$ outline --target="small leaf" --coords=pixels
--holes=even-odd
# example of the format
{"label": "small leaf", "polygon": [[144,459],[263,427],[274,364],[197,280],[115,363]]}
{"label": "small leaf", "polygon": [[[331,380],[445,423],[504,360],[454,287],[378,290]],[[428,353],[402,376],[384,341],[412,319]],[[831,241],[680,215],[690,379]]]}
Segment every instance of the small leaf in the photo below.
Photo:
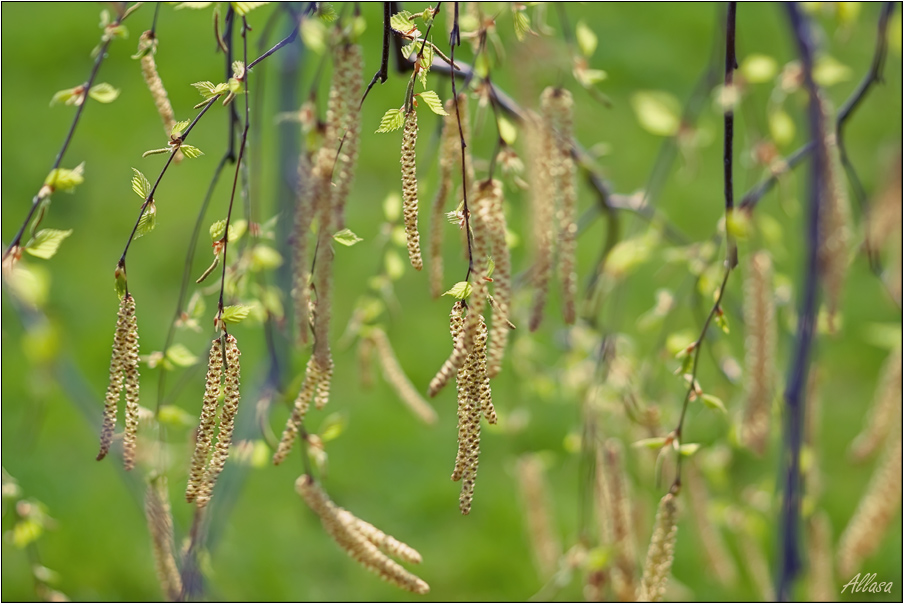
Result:
{"label": "small leaf", "polygon": [[697,443],[689,443],[680,445],[679,450],[680,455],[686,457],[692,456],[694,454],[701,448],[701,444]]}
{"label": "small leaf", "polygon": [[443,295],[449,295],[457,299],[462,300],[466,299],[472,294],[472,285],[467,281],[463,281],[455,284],[450,290],[446,291]]}
{"label": "small leaf", "polygon": [[730,330],[727,315],[720,309],[714,318],[716,324],[725,334],[729,334]]}
{"label": "small leaf", "polygon": [[303,19],[301,23],[300,31],[302,39],[306,47],[318,55],[322,55],[326,49],[327,41],[327,31],[326,27],[322,21],[318,19]]}
{"label": "small leaf", "polygon": [[164,148],[153,149],[147,151],[142,154],[142,158],[144,158],[152,155],[163,154],[167,154],[172,152],[172,147],[166,147]]}
{"label": "small leaf", "polygon": [[231,222],[229,229],[229,234],[228,239],[229,243],[233,243],[239,240],[244,235],[247,230],[247,220],[242,219]]}
{"label": "small leaf", "polygon": [[228,92],[228,84],[222,83],[215,85],[209,81],[203,81],[192,84],[206,100],[210,100],[212,98]]}
{"label": "small leaf", "polygon": [[703,404],[707,407],[711,409],[718,410],[722,412],[727,414],[726,408],[722,400],[719,398],[709,394],[703,394],[702,397]]}
{"label": "small leaf", "polygon": [[252,307],[247,305],[235,305],[224,308],[222,316],[222,321],[225,323],[239,323],[249,315]]}
{"label": "small leaf", "polygon": [[393,223],[397,221],[401,215],[402,201],[397,192],[392,192],[384,199],[383,206],[384,216],[388,222]]}
{"label": "small leaf", "polygon": [[385,255],[385,269],[387,274],[391,280],[398,280],[404,275],[405,265],[398,254],[393,250],[388,250]]}
{"label": "small leaf", "polygon": [[198,363],[198,357],[191,352],[187,347],[182,344],[175,344],[166,350],[165,357],[173,364],[182,367],[188,367]]}
{"label": "small leaf", "polygon": [[184,9],[185,8],[197,10],[205,9],[214,4],[214,2],[178,2],[174,8],[176,10]]}
{"label": "small leaf", "polygon": [[121,299],[125,296],[127,289],[127,281],[124,269],[119,266],[118,265],[114,272],[114,289],[116,292],[119,299]]}
{"label": "small leaf", "polygon": [[196,147],[189,145],[184,144],[179,146],[179,150],[188,158],[193,159],[205,154],[201,150]]}
{"label": "small leaf", "polygon": [[210,235],[212,242],[220,241],[225,233],[226,223],[225,219],[216,222],[212,224],[209,230]]}
{"label": "small leaf", "polygon": [[45,180],[44,184],[56,191],[63,191],[70,192],[74,191],[75,187],[83,183],[84,179],[84,161],[73,169],[57,168],[51,171]]}
{"label": "small leaf", "polygon": [[335,21],[338,17],[337,13],[331,5],[327,3],[319,3],[318,8],[319,6],[317,16],[325,23],[331,23]]}
{"label": "small leaf", "polygon": [[343,245],[350,247],[363,240],[354,233],[350,229],[346,228],[334,234],[332,239]]}
{"label": "small leaf", "polygon": [[633,443],[632,446],[637,448],[660,449],[668,444],[668,439],[664,437],[657,437],[655,438],[642,439]]}
{"label": "small leaf", "polygon": [[274,249],[266,245],[257,245],[252,249],[251,256],[251,267],[253,271],[266,270],[277,268],[283,263],[283,257]]}
{"label": "small leaf", "polygon": [[524,9],[518,8],[518,4],[513,4],[513,21],[515,34],[518,41],[523,41],[527,34],[531,31],[530,26],[530,19],[523,10]]}
{"label": "small leaf", "polygon": [[411,58],[418,50],[420,45],[420,41],[414,41],[410,43],[403,46],[400,50],[403,57],[407,60]]}
{"label": "small leaf", "polygon": [[485,278],[491,278],[495,268],[495,263],[492,257],[487,256],[487,270],[485,274]]}
{"label": "small leaf", "polygon": [[823,87],[828,87],[849,80],[851,76],[851,69],[834,58],[828,55],[824,55],[816,60],[813,70],[813,78],[817,84]]}
{"label": "small leaf", "polygon": [[147,178],[138,170],[132,167],[134,174],[131,183],[133,191],[142,199],[147,200],[151,192],[151,185]]}
{"label": "small leaf", "polygon": [[182,133],[183,133],[190,123],[190,120],[180,121],[175,123],[171,131],[171,135],[177,137],[181,137]]}
{"label": "small leaf", "polygon": [[444,109],[441,101],[435,91],[424,91],[417,96],[426,103],[429,108],[436,114],[445,116],[449,114]]}
{"label": "small leaf", "polygon": [[421,37],[414,22],[411,20],[412,14],[407,11],[402,11],[391,16],[390,21],[390,27],[408,36]]}
{"label": "small leaf", "polygon": [[107,104],[112,102],[120,95],[120,90],[107,83],[101,83],[92,87],[88,93],[91,98],[101,103]]}
{"label": "small leaf", "polygon": [[575,33],[578,46],[582,54],[586,57],[591,57],[594,53],[598,44],[598,40],[597,36],[587,25],[583,20],[582,20],[577,23]]}
{"label": "small leaf", "polygon": [[251,11],[259,7],[270,3],[268,2],[230,2],[230,4],[238,15],[243,16],[247,15]]}
{"label": "small leaf", "polygon": [[79,105],[83,100],[83,95],[84,90],[83,86],[78,86],[73,88],[61,90],[54,94],[49,105],[52,106],[58,103],[63,103],[67,105]]}
{"label": "small leaf", "polygon": [[157,213],[156,206],[153,200],[151,200],[145,209],[139,220],[135,235],[135,239],[139,238],[153,231],[156,226],[157,218]]}
{"label": "small leaf", "polygon": [[403,126],[405,117],[402,109],[389,109],[384,115],[381,120],[380,127],[375,131],[378,133],[390,132],[398,129]]}
{"label": "small leaf", "polygon": [[497,118],[497,126],[500,138],[507,144],[510,145],[514,144],[517,138],[517,130],[510,120],[501,115]]}
{"label": "small leaf", "polygon": [[773,140],[777,145],[782,146],[786,145],[793,141],[795,134],[795,126],[793,120],[783,109],[780,108],[768,113],[767,117],[770,134]]}
{"label": "small leaf", "polygon": [[642,128],[650,133],[661,136],[672,136],[678,133],[680,125],[681,106],[677,99],[669,93],[662,91],[641,91],[634,94],[631,98],[631,105]]}
{"label": "small leaf", "polygon": [[319,428],[319,436],[324,443],[334,440],[340,436],[344,431],[348,422],[346,414],[339,412],[331,414],[324,419]]}
{"label": "small leaf", "polygon": [[34,237],[28,242],[24,248],[26,252],[36,257],[44,259],[51,259],[57,252],[59,247],[63,240],[72,234],[73,230],[42,229],[36,233]]}

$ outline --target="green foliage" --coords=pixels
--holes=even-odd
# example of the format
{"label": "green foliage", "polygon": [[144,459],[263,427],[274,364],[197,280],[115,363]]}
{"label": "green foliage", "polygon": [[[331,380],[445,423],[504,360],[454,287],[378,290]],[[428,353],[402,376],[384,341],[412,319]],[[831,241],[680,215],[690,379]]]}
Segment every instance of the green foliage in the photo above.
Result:
{"label": "green foliage", "polygon": [[235,324],[240,322],[247,318],[252,309],[250,305],[234,305],[232,306],[228,306],[223,309],[222,318],[222,322],[230,324]]}
{"label": "green foliage", "polygon": [[56,254],[62,241],[72,234],[72,230],[43,229],[38,231],[24,247],[25,251],[33,256],[44,259],[50,259]]}
{"label": "green foliage", "polygon": [[416,96],[423,100],[428,107],[435,113],[444,116],[449,114],[444,110],[443,105],[436,92],[432,91],[425,91],[420,93]]}
{"label": "green foliage", "polygon": [[150,233],[155,229],[157,222],[157,211],[155,202],[151,199],[147,204],[139,219],[137,228],[135,234],[136,239]]}
{"label": "green foliage", "polygon": [[376,133],[381,133],[390,132],[401,128],[404,124],[405,114],[403,109],[388,109],[382,118],[379,127],[376,131]]}
{"label": "green foliage", "polygon": [[147,200],[150,196],[152,188],[151,184],[141,171],[133,167],[132,169],[134,173],[131,183],[133,191],[142,199]]}
{"label": "green foliage", "polygon": [[448,295],[456,299],[463,300],[467,299],[472,294],[472,287],[470,283],[466,281],[462,281],[457,283],[450,289],[443,293],[443,295]]}
{"label": "green foliage", "polygon": [[345,246],[350,247],[363,240],[354,233],[350,229],[346,228],[334,234],[332,239]]}
{"label": "green foliage", "polygon": [[71,169],[58,168],[51,171],[45,179],[44,184],[55,191],[73,192],[76,187],[84,182],[84,161],[75,168]]}

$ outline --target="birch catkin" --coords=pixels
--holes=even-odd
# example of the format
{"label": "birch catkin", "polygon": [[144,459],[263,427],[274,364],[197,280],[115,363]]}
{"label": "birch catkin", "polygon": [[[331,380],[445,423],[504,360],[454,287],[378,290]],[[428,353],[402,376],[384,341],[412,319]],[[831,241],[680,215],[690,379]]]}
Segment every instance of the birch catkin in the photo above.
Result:
{"label": "birch catkin", "polygon": [[[455,99],[449,99],[445,104],[446,114],[441,137],[439,162],[440,166],[439,186],[431,208],[430,239],[430,284],[432,297],[437,298],[443,293],[443,263],[442,252],[443,228],[445,221],[444,209],[449,192],[453,190],[453,170],[456,164],[460,162],[460,147],[459,134],[455,110]],[[459,95],[459,110],[466,114],[465,95]]]}
{"label": "birch catkin", "polygon": [[529,322],[529,331],[535,331],[540,325],[548,295],[550,273],[552,268],[555,195],[551,159],[553,145],[548,124],[535,117],[527,125],[526,133],[529,162],[529,183],[531,194],[531,210],[533,226],[534,261],[531,269],[534,295]]}
{"label": "birch catkin", "polygon": [[159,476],[151,480],[146,491],[145,502],[145,508],[146,518],[151,539],[152,551],[159,583],[165,597],[169,601],[177,601],[182,590],[181,578],[174,554],[175,549],[174,544],[173,525],[168,496],[166,476]]}
{"label": "birch catkin", "polygon": [[198,497],[198,505],[203,506],[208,502],[219,475],[225,466],[228,457],[234,431],[235,419],[240,398],[240,352],[238,348],[236,339],[231,335],[226,335],[226,367],[223,373],[223,388],[224,398],[220,419],[216,445],[213,451],[205,479],[204,495]]}
{"label": "birch catkin", "polygon": [[298,187],[291,245],[293,253],[293,288],[292,292],[297,330],[297,341],[299,345],[307,345],[310,337],[310,290],[309,286],[310,272],[307,255],[307,241],[313,218],[314,194],[317,187],[313,181],[314,176],[307,153],[302,152],[299,159],[298,172]]}
{"label": "birch catkin", "polygon": [[223,368],[223,351],[221,339],[217,338],[212,341],[209,357],[207,377],[195,447],[190,466],[188,483],[186,490],[186,499],[189,503],[193,502],[200,496],[206,496],[206,481],[207,467],[218,410],[218,399],[220,391]]}
{"label": "birch catkin", "polygon": [[[144,31],[139,40],[139,47],[140,61],[143,77],[154,101],[155,106],[161,119],[166,136],[169,137],[176,122],[174,112],[166,90],[158,72],[154,56],[156,52],[157,41],[152,31]],[[177,150],[173,161],[177,163],[182,160],[183,154]]]}
{"label": "birch catkin", "polygon": [[492,326],[487,354],[488,358],[487,376],[494,378],[499,374],[510,330],[513,328],[509,320],[511,300],[511,265],[510,254],[506,240],[507,225],[503,206],[504,202],[502,184],[498,181],[493,181],[491,193],[483,208],[486,213],[484,221],[487,227],[492,257],[495,263],[495,270],[493,274],[493,287],[494,301],[492,313]]}
{"label": "birch catkin", "polygon": [[137,319],[135,313],[135,302],[131,294],[126,294],[121,300],[118,312],[111,359],[109,381],[105,399],[103,424],[101,432],[99,453],[96,459],[100,462],[108,453],[114,436],[119,399],[124,385],[126,392],[126,427],[124,437],[124,461],[127,471],[134,466],[139,394],[138,351]]}
{"label": "birch catkin", "polygon": [[634,536],[632,528],[631,512],[632,506],[623,461],[623,452],[620,442],[612,438],[601,445],[599,461],[602,467],[597,470],[602,473],[603,486],[600,490],[606,498],[605,508],[609,517],[600,521],[608,524],[614,558],[611,568],[614,591],[619,600],[626,601],[632,599],[636,591],[636,569]]}
{"label": "birch catkin", "polygon": [[348,555],[368,570],[376,574],[386,581],[408,591],[419,594],[429,593],[429,586],[425,582],[396,563],[381,551],[381,547],[407,561],[420,562],[420,554],[408,546],[388,536],[334,504],[320,486],[308,475],[303,475],[295,482],[296,490],[306,503],[320,518],[324,529]]}
{"label": "birch catkin", "polygon": [[745,286],[745,303],[744,308],[746,335],[746,347],[745,366],[747,401],[740,432],[741,443],[761,456],[764,452],[768,441],[774,381],[775,347],[776,331],[771,262],[768,253],[760,250],[751,256]]}
{"label": "birch catkin", "polygon": [[423,266],[419,242],[419,236],[417,228],[418,208],[418,196],[416,166],[417,118],[416,108],[412,107],[406,115],[404,125],[401,152],[401,163],[403,198],[403,212],[410,264],[417,270],[421,270]]}
{"label": "birch catkin", "polygon": [[318,387],[324,376],[313,355],[308,361],[302,386],[294,404],[292,413],[288,419],[279,444],[273,458],[274,465],[278,465],[284,461],[294,444],[295,438],[315,396],[318,391]]}
{"label": "birch catkin", "polygon": [[884,441],[893,426],[900,423],[901,419],[902,383],[902,350],[900,344],[896,349],[890,354],[883,367],[866,426],[855,439],[851,447],[852,456],[858,461],[862,461],[878,449]]}
{"label": "birch catkin", "polygon": [[[333,199],[334,225],[337,230],[345,229],[345,207],[354,177],[359,147],[361,120],[357,99],[361,97],[363,60],[360,46],[356,44],[348,44],[340,47],[335,54],[335,76],[336,84],[330,91],[330,102],[341,102],[344,109],[341,121],[341,141],[338,147],[333,179]],[[342,100],[334,99],[334,89],[337,96],[342,95]]]}
{"label": "birch catkin", "polygon": [[835,585],[833,573],[832,538],[831,524],[828,516],[823,510],[809,518],[807,536],[809,570],[808,575],[808,593],[810,601],[817,602],[832,602],[838,599],[838,590]]}
{"label": "birch catkin", "polygon": [[665,592],[674,557],[674,549],[677,532],[677,503],[676,496],[668,492],[660,501],[650,545],[648,550],[643,572],[643,577],[639,591],[637,601],[660,602]]}
{"label": "birch catkin", "polygon": [[559,274],[562,286],[563,300],[563,316],[566,324],[573,324],[576,318],[575,301],[577,278],[575,270],[575,256],[577,225],[575,220],[577,200],[575,180],[575,164],[572,156],[573,104],[572,94],[567,90],[558,88],[546,88],[541,97],[541,108],[551,130],[552,138],[555,144],[551,154],[551,168],[556,180],[556,190],[561,200],[557,216],[559,227]]}
{"label": "birch catkin", "polygon": [[456,301],[450,313],[450,330],[453,340],[453,350],[436,375],[431,381],[429,387],[429,396],[433,397],[448,383],[449,379],[459,371],[468,355],[468,347],[465,341],[464,326],[464,307],[462,301]]}
{"label": "birch catkin", "polygon": [[423,398],[413,386],[400,365],[386,333],[381,328],[373,328],[369,338],[373,343],[376,349],[377,357],[380,363],[384,377],[396,392],[402,402],[419,418],[425,423],[429,425],[435,424],[437,420],[437,415],[435,411]]}
{"label": "birch catkin", "polygon": [[554,525],[548,490],[544,477],[543,464],[536,455],[524,455],[517,461],[516,472],[523,506],[525,511],[528,533],[536,566],[541,578],[546,579],[552,576],[558,568],[558,561],[562,553],[561,543],[554,531]]}
{"label": "birch catkin", "polygon": [[139,360],[139,349],[137,320],[134,299],[129,295],[129,304],[128,328],[126,336],[126,350],[122,366],[124,378],[125,398],[125,425],[123,441],[123,454],[124,466],[127,471],[134,468],[135,463],[139,417],[139,380],[140,376],[138,368]]}

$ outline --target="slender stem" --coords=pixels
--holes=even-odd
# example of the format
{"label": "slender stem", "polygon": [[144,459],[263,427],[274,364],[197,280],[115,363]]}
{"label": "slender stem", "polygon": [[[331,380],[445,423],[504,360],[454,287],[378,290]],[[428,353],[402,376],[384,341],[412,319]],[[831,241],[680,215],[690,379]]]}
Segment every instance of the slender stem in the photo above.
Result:
{"label": "slender stem", "polygon": [[825,144],[820,144],[825,138],[825,118],[821,107],[818,88],[813,78],[813,62],[814,46],[809,24],[795,3],[787,3],[786,8],[801,61],[804,83],[809,95],[808,117],[811,141],[817,141],[810,174],[809,209],[806,227],[807,254],[803,278],[804,282],[795,341],[795,349],[784,395],[786,407],[785,416],[784,486],[782,501],[782,517],[780,533],[780,563],[777,593],[779,600],[786,601],[791,597],[791,587],[801,568],[798,538],[801,500],[800,461],[804,415],[804,399],[816,318],[818,287],[818,230],[828,159]]}
{"label": "slender stem", "polygon": [[156,2],[155,7],[154,14],[150,31],[151,39],[155,36],[156,32],[156,28],[161,2]]}
{"label": "slender stem", "polygon": [[299,30],[299,26],[296,22],[295,26],[288,36],[278,42],[274,46],[259,57],[247,65],[246,71],[250,70],[259,63],[276,52],[281,48],[294,41],[298,34]]}
{"label": "slender stem", "polygon": [[[80,103],[78,102],[74,117],[67,134],[51,168],[50,173],[59,168],[71,142],[88,100],[88,93],[93,85],[112,39],[111,37],[103,41],[103,42],[95,60],[88,79],[83,86]],[[39,192],[32,198],[32,205],[22,225],[3,255],[4,261],[13,248],[20,245],[24,233],[28,225],[41,203],[46,197]],[[133,12],[131,8],[120,16],[110,25],[113,27],[117,26]],[[34,226],[33,231],[43,216],[43,213]]]}
{"label": "slender stem", "polygon": [[[729,268],[737,266],[737,248],[729,229],[728,219],[734,208],[733,185],[733,149],[734,127],[734,112],[733,107],[729,106],[724,115],[724,143],[723,150],[724,190],[726,221],[726,234]],[[734,71],[737,67],[735,44],[736,40],[736,16],[737,2],[729,2],[727,7],[726,26],[726,49],[725,54],[724,93],[733,97],[733,79]]]}
{"label": "slender stem", "polygon": [[[467,144],[465,140],[461,119],[460,106],[456,88],[456,79],[453,74],[451,82],[457,122],[460,139],[463,206],[463,215],[465,223],[468,257],[468,266],[465,281],[469,280],[473,267],[472,239],[470,225],[470,213],[468,207],[468,190],[466,160],[466,152]],[[454,2],[454,18],[452,30],[450,36],[450,54],[452,63],[454,64],[454,55],[456,46],[460,43],[459,16],[459,2]],[[454,73],[450,65],[450,73]]]}
{"label": "slender stem", "polygon": [[390,43],[390,39],[392,34],[390,25],[391,17],[391,2],[383,2],[383,32],[382,47],[381,64],[379,68],[368,85],[362,98],[359,104],[359,111],[368,94],[379,78],[381,84],[386,82],[388,78],[388,67]]}

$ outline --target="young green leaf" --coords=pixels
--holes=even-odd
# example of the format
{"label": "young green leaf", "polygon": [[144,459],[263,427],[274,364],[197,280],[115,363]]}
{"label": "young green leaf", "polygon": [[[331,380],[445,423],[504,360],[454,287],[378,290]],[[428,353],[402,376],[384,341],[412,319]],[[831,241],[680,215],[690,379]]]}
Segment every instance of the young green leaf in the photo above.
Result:
{"label": "young green leaf", "polygon": [[167,154],[172,151],[172,147],[164,147],[166,148],[161,148],[149,150],[142,154],[142,158],[144,158],[152,155],[163,154]]}
{"label": "young green leaf", "polygon": [[114,272],[114,289],[116,292],[119,299],[124,297],[127,290],[127,281],[124,268],[117,266]]}
{"label": "young green leaf", "polygon": [[514,28],[516,37],[519,41],[523,41],[527,34],[531,31],[530,26],[530,19],[524,11],[517,3],[513,3],[512,7]]}
{"label": "young green leaf", "polygon": [[84,161],[73,169],[57,168],[51,171],[43,183],[55,191],[63,191],[70,192],[74,191],[75,187],[83,183],[84,179]]}
{"label": "young green leaf", "polygon": [[140,197],[146,201],[151,192],[151,185],[147,178],[138,170],[132,167],[134,174],[131,183],[133,191]]}
{"label": "young green leaf", "polygon": [[248,13],[256,8],[270,3],[268,2],[230,2],[230,4],[238,15],[243,16],[247,15]]}
{"label": "young green leaf", "polygon": [[667,92],[661,91],[640,91],[631,96],[631,105],[640,124],[643,129],[655,135],[664,136],[672,136],[677,134],[680,124],[681,104],[674,96]]}
{"label": "young green leaf", "polygon": [[429,108],[436,114],[445,116],[449,114],[444,110],[443,105],[436,92],[429,90],[418,94],[417,96],[426,103]]}
{"label": "young green leaf", "polygon": [[694,454],[700,449],[701,445],[698,443],[689,443],[680,445],[679,450],[680,455],[686,457],[692,456]]}
{"label": "young green leaf", "polygon": [[120,95],[120,90],[107,83],[101,83],[92,87],[88,93],[91,98],[101,103],[107,104],[112,102]]}
{"label": "young green leaf", "polygon": [[56,254],[60,245],[65,238],[72,234],[73,230],[42,229],[36,233],[34,237],[26,244],[24,248],[26,252],[36,257],[44,259],[50,259]]}
{"label": "young green leaf", "polygon": [[517,135],[517,130],[510,120],[501,115],[497,118],[497,126],[499,133],[499,135],[506,144],[511,145],[516,141]]}
{"label": "young green leaf", "polygon": [[719,410],[723,413],[727,414],[726,407],[721,399],[712,395],[707,394],[703,394],[702,397],[703,404],[707,407],[711,409]]}
{"label": "young green leaf", "polygon": [[417,29],[417,27],[411,18],[412,14],[407,11],[402,11],[391,16],[390,21],[391,28],[400,32],[404,35],[417,38],[420,34]]}
{"label": "young green leaf", "polygon": [[190,123],[190,120],[183,120],[175,123],[171,131],[171,135],[174,137],[180,137]]}
{"label": "young green leaf", "polygon": [[333,440],[340,436],[347,426],[348,420],[345,413],[337,412],[331,414],[324,419],[319,428],[319,433],[320,437],[323,442],[328,442]]}
{"label": "young green leaf", "polygon": [[203,81],[201,82],[197,82],[192,84],[206,100],[210,100],[212,98],[228,92],[228,85],[225,83],[215,85],[209,81]]}
{"label": "young green leaf", "polygon": [[276,250],[269,246],[261,244],[257,244],[252,250],[251,255],[251,268],[253,271],[266,270],[276,268],[283,263],[283,258]]}
{"label": "young green leaf", "polygon": [[139,238],[153,231],[156,226],[157,218],[157,214],[156,205],[152,199],[148,204],[139,220],[135,235],[135,239]]}
{"label": "young green leaf", "polygon": [[467,281],[463,281],[455,284],[450,290],[446,291],[443,295],[449,295],[460,300],[465,300],[472,294],[472,285]]}
{"label": "young green leaf", "polygon": [[219,241],[223,236],[225,232],[226,226],[226,219],[220,220],[212,224],[209,230],[211,241],[214,242]]}
{"label": "young green leaf", "polygon": [[245,305],[235,305],[224,308],[222,316],[222,321],[225,323],[238,323],[245,319],[249,314],[251,310],[251,306]]}
{"label": "young green leaf", "polygon": [[198,363],[198,357],[191,352],[186,346],[177,343],[171,346],[165,353],[165,358],[174,365],[181,367],[188,367]]}
{"label": "young green leaf", "polygon": [[322,55],[326,49],[327,41],[327,29],[323,21],[316,19],[303,19],[301,23],[300,30],[301,37],[306,47],[318,55]]}
{"label": "young green leaf", "polygon": [[338,17],[337,13],[331,5],[327,3],[319,3],[317,15],[324,23],[331,23],[335,21]]}
{"label": "young green leaf", "polygon": [[83,100],[84,86],[78,86],[68,89],[60,90],[53,95],[50,104],[52,106],[58,103],[63,103],[66,105],[80,105]]}
{"label": "young green leaf", "polygon": [[179,150],[188,158],[193,159],[205,154],[199,149],[191,145],[183,144],[179,146]]}
{"label": "young green leaf", "polygon": [[402,109],[389,109],[384,115],[381,120],[380,126],[376,131],[376,133],[382,133],[394,131],[402,127],[404,123],[405,115]]}
{"label": "young green leaf", "polygon": [[593,55],[597,47],[598,39],[595,33],[587,25],[583,20],[582,20],[577,23],[575,33],[579,49],[584,56],[589,58]]}
{"label": "young green leaf", "polygon": [[632,446],[638,448],[660,449],[664,447],[668,443],[668,439],[664,437],[658,437],[654,438],[642,439],[633,443]]}
{"label": "young green leaf", "polygon": [[363,240],[348,228],[346,228],[333,235],[334,240],[343,245],[350,247]]}

